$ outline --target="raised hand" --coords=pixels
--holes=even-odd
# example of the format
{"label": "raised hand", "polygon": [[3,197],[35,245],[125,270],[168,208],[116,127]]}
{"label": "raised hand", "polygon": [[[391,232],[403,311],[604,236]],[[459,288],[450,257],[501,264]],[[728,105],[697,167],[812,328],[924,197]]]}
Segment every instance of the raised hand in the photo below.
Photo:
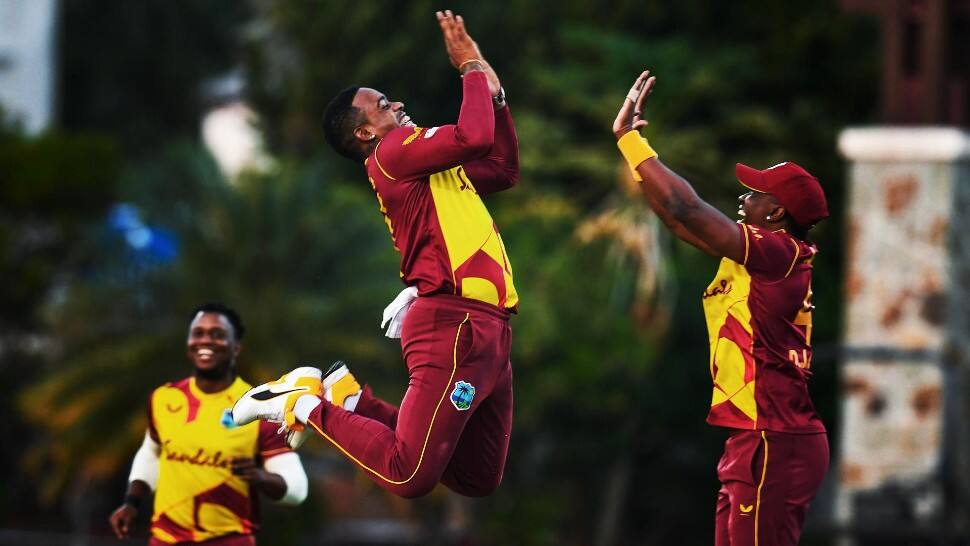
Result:
{"label": "raised hand", "polygon": [[645,100],[655,85],[656,78],[650,75],[649,70],[645,70],[639,76],[626,96],[613,124],[613,131],[617,139],[632,130],[637,130],[649,124],[642,117],[642,111]]}
{"label": "raised hand", "polygon": [[[485,60],[477,44],[467,32],[463,18],[459,15],[455,15],[449,10],[435,12],[443,34],[446,48],[452,66],[460,70],[471,68],[479,68],[485,71],[490,91],[493,96],[498,95],[501,89],[501,83],[493,68]],[[477,66],[471,61],[479,61]]]}
{"label": "raised hand", "polygon": [[436,12],[436,16],[443,34],[446,50],[453,67],[460,70],[465,64],[476,60],[483,62],[476,44],[464,30],[463,25],[460,29],[456,18],[450,10]]}

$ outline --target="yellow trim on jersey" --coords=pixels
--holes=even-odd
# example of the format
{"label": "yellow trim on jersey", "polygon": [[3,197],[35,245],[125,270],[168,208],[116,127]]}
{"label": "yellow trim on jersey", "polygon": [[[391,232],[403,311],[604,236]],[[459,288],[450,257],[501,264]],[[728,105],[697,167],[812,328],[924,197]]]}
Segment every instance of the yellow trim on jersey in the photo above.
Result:
{"label": "yellow trim on jersey", "polygon": [[406,480],[392,480],[366,465],[347,451],[312,421],[308,420],[309,424],[324,438],[330,442],[340,451],[358,465],[387,483],[394,485],[402,485],[411,481],[417,474],[421,467],[431,434],[438,412],[450,389],[457,369],[457,348],[462,328],[469,320],[470,314],[466,313],[465,317],[459,325],[456,332],[453,350],[453,368],[451,374],[432,416],[422,447],[417,465],[411,475]]}
{"label": "yellow trim on jersey", "polygon": [[505,308],[511,308],[518,304],[519,298],[514,286],[513,274],[510,261],[501,236],[496,230],[496,236],[503,259],[502,265],[503,271],[503,275],[506,285],[506,295]]}
{"label": "yellow trim on jersey", "polygon": [[766,476],[766,472],[768,461],[768,442],[766,437],[766,433],[762,430],[761,434],[764,445],[763,463],[762,474],[758,487],[756,497],[755,517],[754,526],[754,542],[755,546],[758,546],[759,542],[759,537],[758,528],[760,509],[762,488],[764,484]]}
{"label": "yellow trim on jersey", "polygon": [[281,454],[291,452],[292,450],[288,448],[277,448],[277,449],[265,451],[260,452],[260,454],[264,459],[268,459]]}
{"label": "yellow trim on jersey", "polygon": [[814,260],[817,255],[817,250],[814,246],[809,246],[810,254],[810,256],[806,259],[806,263],[810,265],[813,264]]}
{"label": "yellow trim on jersey", "polygon": [[805,342],[807,346],[811,346],[812,322],[812,306],[811,302],[813,295],[811,284],[810,283],[808,289],[802,303],[802,306],[795,318],[792,324],[803,326],[806,328],[805,335]]}
{"label": "yellow trim on jersey", "polygon": [[414,133],[406,138],[402,143],[402,146],[406,146],[415,140],[420,135],[424,128],[417,127],[413,127]]}
{"label": "yellow trim on jersey", "polygon": [[798,245],[795,240],[790,238],[790,242],[794,245],[795,249],[795,253],[793,261],[789,269],[785,275],[785,279],[790,275],[798,260],[800,254],[800,250]]}
{"label": "yellow trim on jersey", "polygon": [[745,223],[741,223],[743,234],[744,232],[744,240],[745,248],[744,259],[742,265],[746,265],[748,260],[749,254],[750,241],[749,240],[748,227]]}
{"label": "yellow trim on jersey", "polygon": [[396,178],[392,177],[383,167],[380,162],[377,156],[377,152],[382,141],[377,143],[373,155],[376,164],[380,170],[384,175],[384,176],[393,181],[396,181]]}
{"label": "yellow trim on jersey", "polygon": [[177,538],[162,529],[153,527],[151,530],[152,535],[156,538],[165,543],[172,544],[177,544]]}

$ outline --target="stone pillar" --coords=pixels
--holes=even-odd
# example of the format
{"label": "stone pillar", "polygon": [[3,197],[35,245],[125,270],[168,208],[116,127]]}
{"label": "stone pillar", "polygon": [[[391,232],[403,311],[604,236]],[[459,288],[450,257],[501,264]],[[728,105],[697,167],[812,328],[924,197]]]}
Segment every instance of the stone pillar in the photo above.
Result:
{"label": "stone pillar", "polygon": [[836,519],[859,544],[880,543],[877,538],[910,533],[940,540],[966,530],[970,495],[970,408],[967,393],[970,364],[970,133],[950,128],[886,128],[846,129],[839,137],[839,149],[850,162],[847,215],[846,324],[841,368],[843,396]]}

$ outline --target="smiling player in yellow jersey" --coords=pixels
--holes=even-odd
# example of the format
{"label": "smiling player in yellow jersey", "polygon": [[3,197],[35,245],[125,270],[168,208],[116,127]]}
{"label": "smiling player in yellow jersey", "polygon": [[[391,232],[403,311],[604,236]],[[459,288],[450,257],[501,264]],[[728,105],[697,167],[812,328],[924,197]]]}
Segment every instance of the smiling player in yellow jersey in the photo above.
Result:
{"label": "smiling player in yellow jersey", "polygon": [[284,504],[298,504],[306,497],[307,480],[298,456],[288,448],[274,425],[262,422],[236,428],[227,414],[232,405],[251,386],[235,374],[235,359],[239,353],[244,327],[236,312],[220,304],[205,304],[195,311],[188,333],[187,355],[194,365],[193,376],[166,384],[153,391],[149,404],[149,425],[143,445],[136,455],[124,504],[111,515],[110,522],[119,538],[128,536],[132,522],[154,488],[155,492],[150,544],[204,544],[208,546],[239,546],[256,544],[253,534],[258,527],[257,491]]}

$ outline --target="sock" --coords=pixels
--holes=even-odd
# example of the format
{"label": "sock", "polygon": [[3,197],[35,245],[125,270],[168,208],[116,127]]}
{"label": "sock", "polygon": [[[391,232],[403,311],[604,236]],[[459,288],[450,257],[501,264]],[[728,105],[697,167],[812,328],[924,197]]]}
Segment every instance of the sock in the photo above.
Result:
{"label": "sock", "polygon": [[356,406],[362,395],[362,391],[360,391],[353,395],[347,397],[344,401],[343,405],[343,409],[351,412],[355,411]]}
{"label": "sock", "polygon": [[306,424],[311,412],[319,405],[322,403],[319,397],[312,395],[302,395],[297,400],[293,409],[293,414],[299,422]]}

